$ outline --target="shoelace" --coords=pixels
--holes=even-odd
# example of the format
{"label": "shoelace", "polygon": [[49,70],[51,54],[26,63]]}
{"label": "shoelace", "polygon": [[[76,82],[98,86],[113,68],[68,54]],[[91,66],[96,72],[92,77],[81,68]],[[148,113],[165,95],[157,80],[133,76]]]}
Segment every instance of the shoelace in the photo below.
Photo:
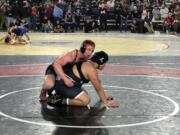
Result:
{"label": "shoelace", "polygon": [[49,102],[54,104],[62,100],[58,95],[55,95],[51,97]]}

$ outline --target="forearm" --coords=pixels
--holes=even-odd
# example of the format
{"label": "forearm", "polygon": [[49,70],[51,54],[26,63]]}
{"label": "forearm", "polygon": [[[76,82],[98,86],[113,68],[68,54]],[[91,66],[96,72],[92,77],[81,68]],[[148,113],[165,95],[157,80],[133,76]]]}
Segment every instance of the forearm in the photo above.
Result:
{"label": "forearm", "polygon": [[67,78],[62,68],[62,65],[58,64],[55,62],[53,63],[53,67],[57,75],[63,80],[65,80]]}
{"label": "forearm", "polygon": [[101,89],[96,90],[99,97],[101,101],[105,104],[107,103],[107,99],[104,91],[103,88],[99,88]]}

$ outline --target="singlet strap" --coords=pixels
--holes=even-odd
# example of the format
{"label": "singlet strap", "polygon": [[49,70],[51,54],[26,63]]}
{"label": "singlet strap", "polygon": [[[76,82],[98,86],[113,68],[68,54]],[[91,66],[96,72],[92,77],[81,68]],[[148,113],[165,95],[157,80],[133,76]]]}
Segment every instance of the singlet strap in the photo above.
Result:
{"label": "singlet strap", "polygon": [[79,73],[80,77],[83,81],[83,82],[87,82],[90,81],[86,79],[83,74],[81,68],[83,62],[78,62],[80,63],[76,63],[77,69]]}
{"label": "singlet strap", "polygon": [[75,63],[77,58],[78,52],[77,48],[75,51],[76,51],[76,55],[73,61]]}

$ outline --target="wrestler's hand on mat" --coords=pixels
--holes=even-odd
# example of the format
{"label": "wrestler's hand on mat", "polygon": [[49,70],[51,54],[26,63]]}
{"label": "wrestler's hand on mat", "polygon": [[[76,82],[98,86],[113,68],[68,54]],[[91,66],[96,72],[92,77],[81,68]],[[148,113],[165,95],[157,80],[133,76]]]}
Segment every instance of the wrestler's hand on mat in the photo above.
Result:
{"label": "wrestler's hand on mat", "polygon": [[107,100],[107,102],[103,104],[108,108],[114,108],[119,107],[119,105],[117,101],[113,100]]}
{"label": "wrestler's hand on mat", "polygon": [[108,96],[107,95],[106,100],[113,100],[113,96]]}

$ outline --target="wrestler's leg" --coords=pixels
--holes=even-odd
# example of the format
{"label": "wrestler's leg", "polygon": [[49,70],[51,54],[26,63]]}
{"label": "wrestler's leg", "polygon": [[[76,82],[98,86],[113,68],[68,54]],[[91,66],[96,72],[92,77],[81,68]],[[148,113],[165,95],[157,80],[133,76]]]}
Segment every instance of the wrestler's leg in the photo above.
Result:
{"label": "wrestler's leg", "polygon": [[55,83],[55,78],[54,74],[47,74],[49,75],[45,75],[44,82],[42,86],[42,87],[39,98],[40,98],[41,101],[43,101],[47,99],[47,95],[46,97],[47,92],[53,88]]}
{"label": "wrestler's leg", "polygon": [[[74,98],[73,99],[69,98],[64,98],[63,100],[63,104],[75,106],[88,106],[90,102],[90,98],[86,90],[82,89],[84,90]],[[108,96],[107,99],[108,100],[113,100],[113,97],[112,96]]]}
{"label": "wrestler's leg", "polygon": [[18,38],[17,38],[19,42],[19,43],[24,44],[28,43],[27,42],[25,39],[24,40],[22,36],[18,36]]}
{"label": "wrestler's leg", "polygon": [[72,99],[66,99],[66,103],[67,105],[78,106],[87,106],[90,102],[90,98],[88,94],[84,89],[81,93],[74,98]]}
{"label": "wrestler's leg", "polygon": [[26,33],[24,34],[27,40],[30,40],[30,38],[28,34]]}

